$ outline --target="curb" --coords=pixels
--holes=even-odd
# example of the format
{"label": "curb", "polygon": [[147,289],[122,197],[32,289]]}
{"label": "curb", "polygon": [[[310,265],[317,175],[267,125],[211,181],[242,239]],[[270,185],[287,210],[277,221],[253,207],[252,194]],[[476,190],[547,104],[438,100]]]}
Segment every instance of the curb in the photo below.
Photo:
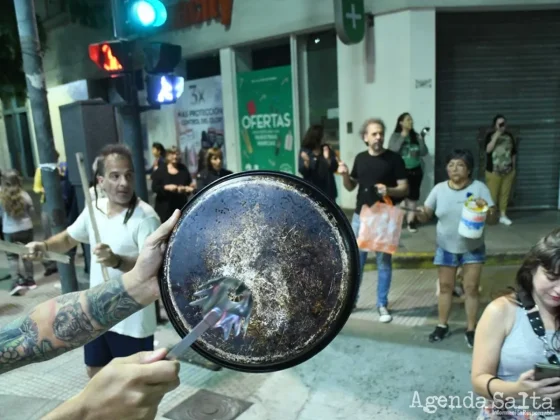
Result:
{"label": "curb", "polygon": [[[405,252],[401,253],[396,253],[393,257],[393,269],[431,269],[435,268],[433,261],[435,253],[433,252]],[[503,266],[520,265],[526,255],[526,252],[515,251],[511,252],[494,253],[487,255],[486,266]],[[364,270],[368,271],[375,270],[376,268],[375,258],[372,253],[369,253]]]}

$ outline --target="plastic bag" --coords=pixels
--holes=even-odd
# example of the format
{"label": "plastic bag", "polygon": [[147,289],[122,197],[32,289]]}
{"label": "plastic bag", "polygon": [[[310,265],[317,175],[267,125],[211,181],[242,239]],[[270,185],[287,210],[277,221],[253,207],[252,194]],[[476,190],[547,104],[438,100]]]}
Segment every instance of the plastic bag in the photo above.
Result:
{"label": "plastic bag", "polygon": [[360,227],[357,242],[360,250],[374,252],[381,252],[390,254],[394,254],[398,248],[401,234],[404,212],[399,208],[394,206],[390,198],[385,195],[383,202],[379,201],[370,207],[366,205],[363,206],[360,213]]}

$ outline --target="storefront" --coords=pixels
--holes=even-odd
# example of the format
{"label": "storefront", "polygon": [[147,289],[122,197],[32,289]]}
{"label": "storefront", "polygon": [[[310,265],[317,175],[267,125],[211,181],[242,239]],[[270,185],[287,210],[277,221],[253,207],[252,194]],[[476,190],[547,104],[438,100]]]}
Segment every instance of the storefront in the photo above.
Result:
{"label": "storefront", "polygon": [[[200,158],[206,148],[213,146],[223,147],[227,167],[234,171],[257,169],[278,170],[298,175],[297,161],[301,140],[308,128],[314,124],[321,124],[325,129],[325,139],[336,152],[340,153],[338,109],[337,37],[333,25],[335,12],[317,0],[306,3],[291,0],[280,5],[273,1],[255,3],[250,7],[234,1],[230,27],[223,26],[221,16],[199,27],[187,26],[185,21],[192,21],[192,12],[187,11],[174,25],[186,27],[161,35],[158,39],[182,45],[185,57],[186,82],[184,95],[172,111],[166,108],[165,113],[174,112],[177,130],[176,142],[183,152],[185,161],[193,173],[202,162]],[[161,111],[147,113],[146,122],[151,142],[162,137]],[[270,26],[261,26],[258,35],[254,30],[259,27],[257,15],[275,19],[274,32]],[[163,119],[169,122],[169,115]]]}
{"label": "storefront", "polygon": [[[365,1],[366,35],[360,43],[346,46],[336,37],[333,3],[322,0],[282,0],[239,1],[223,0],[179,0],[176,7],[182,12],[173,14],[173,26],[152,39],[181,45],[185,61],[177,71],[186,77],[185,92],[177,104],[143,114],[149,144],[156,142],[180,146],[186,163],[196,172],[201,149],[217,145],[225,150],[227,167],[235,172],[253,168],[282,170],[297,174],[297,158],[304,133],[312,124],[322,124],[326,131],[326,139],[339,154],[341,160],[351,166],[357,153],[366,149],[358,133],[362,122],[368,117],[381,117],[387,125],[386,140],[394,129],[398,115],[404,112],[412,113],[417,131],[427,126],[431,129],[426,139],[429,153],[424,162],[425,175],[420,199],[424,199],[434,184],[445,177],[444,159],[446,152],[459,145],[468,147],[477,155],[480,151],[476,139],[478,130],[489,124],[495,113],[504,113],[520,133],[519,175],[514,200],[517,207],[535,206],[550,207],[558,203],[560,160],[558,89],[556,73],[559,17],[557,12],[508,12],[517,2],[513,0],[493,0],[489,2],[502,11],[472,13],[479,2],[422,0],[403,0],[398,11],[393,0]],[[48,35],[54,41],[45,58],[48,88],[73,80],[92,78],[93,65],[86,58],[82,61],[67,59],[59,51],[98,41],[104,35],[78,34],[75,27],[57,29]],[[345,192],[339,180],[339,204],[347,209],[354,206],[356,192]],[[221,3],[234,6],[224,16],[211,7]],[[552,1],[534,0],[531,7],[555,7]],[[60,133],[55,130],[57,148],[63,144]],[[48,93],[53,106],[62,103]]]}
{"label": "storefront", "polygon": [[[548,11],[527,12],[439,13],[437,17],[437,100],[436,181],[445,179],[444,159],[446,154],[454,148],[467,147],[481,155],[478,163],[483,163],[485,151],[481,142],[495,115],[502,114],[507,118],[508,124],[518,139],[517,173],[512,198],[514,208],[557,208],[560,165],[560,85],[558,71],[560,64],[560,11]],[[475,172],[484,180],[484,166]]]}

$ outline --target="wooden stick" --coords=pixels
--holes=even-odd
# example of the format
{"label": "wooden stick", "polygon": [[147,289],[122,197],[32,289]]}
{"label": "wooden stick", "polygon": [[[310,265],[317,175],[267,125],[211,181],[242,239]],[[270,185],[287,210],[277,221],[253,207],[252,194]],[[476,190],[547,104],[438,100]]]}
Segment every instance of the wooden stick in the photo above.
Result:
{"label": "wooden stick", "polygon": [[[88,211],[90,218],[90,222],[92,226],[94,233],[96,244],[91,244],[89,245],[95,247],[95,245],[101,243],[101,240],[95,217],[92,200],[89,191],[89,183],[87,179],[86,171],[84,162],[84,158],[82,153],[76,153],[77,163],[86,203]],[[107,267],[103,265],[101,265],[104,281],[109,281],[109,277]]]}
{"label": "wooden stick", "polygon": [[[24,245],[0,240],[0,251],[2,251],[19,255],[24,255],[29,254],[29,249]],[[70,258],[68,255],[51,252],[47,251],[47,252],[43,254],[43,260],[49,260],[59,262],[65,264],[70,264]]]}

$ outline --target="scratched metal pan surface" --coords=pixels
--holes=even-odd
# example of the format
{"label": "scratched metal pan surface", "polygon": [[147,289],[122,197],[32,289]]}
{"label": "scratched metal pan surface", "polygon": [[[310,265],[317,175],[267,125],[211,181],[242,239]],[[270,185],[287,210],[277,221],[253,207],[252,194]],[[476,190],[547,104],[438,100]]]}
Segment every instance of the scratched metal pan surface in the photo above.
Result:
{"label": "scratched metal pan surface", "polygon": [[197,299],[194,295],[210,279],[225,276],[241,279],[251,291],[254,299],[253,310],[246,334],[225,340],[220,329],[209,330],[192,346],[200,355],[224,367],[247,372],[268,372],[282,370],[304,362],[325,348],[338,334],[350,315],[358,291],[359,259],[355,236],[344,213],[321,192],[300,178],[280,172],[250,171],[221,178],[201,191],[183,208],[181,217],[171,236],[160,275],[160,285],[162,300],[172,324],[182,338],[202,320],[201,310],[188,304]]}

